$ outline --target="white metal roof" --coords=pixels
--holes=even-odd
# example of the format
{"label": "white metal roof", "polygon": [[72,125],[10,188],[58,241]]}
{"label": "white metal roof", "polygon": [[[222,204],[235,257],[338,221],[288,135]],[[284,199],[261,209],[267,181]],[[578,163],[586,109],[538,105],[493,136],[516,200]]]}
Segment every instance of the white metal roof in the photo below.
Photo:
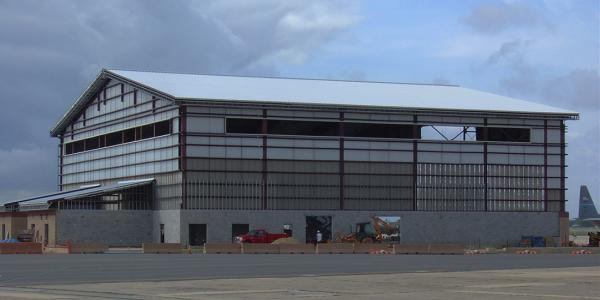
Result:
{"label": "white metal roof", "polygon": [[303,79],[252,77],[205,75],[113,70],[107,70],[109,72],[162,92],[178,99],[201,100],[244,101],[253,101],[295,104],[343,105],[358,106],[373,106],[415,109],[463,110],[470,111],[503,112],[536,113],[578,115],[574,112],[536,103],[452,85],[441,85],[394,83]]}

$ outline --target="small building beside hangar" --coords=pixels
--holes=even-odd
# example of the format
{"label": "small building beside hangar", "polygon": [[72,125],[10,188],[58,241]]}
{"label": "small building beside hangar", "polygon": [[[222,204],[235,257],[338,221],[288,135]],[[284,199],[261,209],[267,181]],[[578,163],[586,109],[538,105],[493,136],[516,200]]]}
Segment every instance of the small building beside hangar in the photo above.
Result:
{"label": "small building beside hangar", "polygon": [[52,129],[51,136],[59,138],[59,193],[5,202],[0,207],[1,238],[13,237],[19,229],[33,229],[37,240],[50,244],[95,240],[113,245],[137,245],[144,241],[167,242],[197,245],[206,242],[225,242],[250,229],[261,228],[274,232],[290,231],[297,240],[310,242],[318,229],[328,241],[338,233],[349,233],[356,225],[376,217],[388,217],[398,224],[402,243],[476,243],[494,245],[518,242],[522,235],[553,237],[559,242],[568,241],[568,215],[565,210],[565,121],[577,119],[578,113],[451,85],[416,84],[182,74],[111,70],[103,70]]}

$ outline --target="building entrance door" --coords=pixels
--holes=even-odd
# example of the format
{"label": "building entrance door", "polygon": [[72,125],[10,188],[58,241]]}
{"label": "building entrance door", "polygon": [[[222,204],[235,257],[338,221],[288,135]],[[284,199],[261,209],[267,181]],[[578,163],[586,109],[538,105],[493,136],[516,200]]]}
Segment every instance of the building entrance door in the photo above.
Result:
{"label": "building entrance door", "polygon": [[316,243],[317,241],[318,233],[320,233],[321,242],[326,242],[332,239],[332,233],[331,235],[332,227],[332,216],[306,216],[306,243]]}
{"label": "building entrance door", "polygon": [[44,234],[43,241],[44,245],[48,246],[49,236],[49,224],[44,224]]}
{"label": "building entrance door", "polygon": [[235,242],[235,237],[238,236],[246,234],[249,232],[249,224],[232,224],[232,241]]}
{"label": "building entrance door", "polygon": [[160,243],[165,243],[165,231],[164,224],[160,224]]}
{"label": "building entrance door", "polygon": [[189,244],[192,246],[199,246],[203,245],[206,241],[207,233],[207,228],[206,224],[189,224]]}

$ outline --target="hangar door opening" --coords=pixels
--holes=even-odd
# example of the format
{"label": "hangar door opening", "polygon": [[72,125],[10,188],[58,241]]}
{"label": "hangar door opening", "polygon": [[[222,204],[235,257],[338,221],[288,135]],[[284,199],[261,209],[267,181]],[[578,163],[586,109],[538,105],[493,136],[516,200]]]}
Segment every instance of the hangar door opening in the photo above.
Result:
{"label": "hangar door opening", "polygon": [[206,224],[189,224],[189,244],[192,246],[199,246],[203,245],[206,241],[207,233],[207,228]]}
{"label": "hangar door opening", "polygon": [[332,236],[332,216],[306,216],[306,243],[313,243],[317,242],[318,233],[320,233],[321,238],[320,242],[326,242],[331,240]]}

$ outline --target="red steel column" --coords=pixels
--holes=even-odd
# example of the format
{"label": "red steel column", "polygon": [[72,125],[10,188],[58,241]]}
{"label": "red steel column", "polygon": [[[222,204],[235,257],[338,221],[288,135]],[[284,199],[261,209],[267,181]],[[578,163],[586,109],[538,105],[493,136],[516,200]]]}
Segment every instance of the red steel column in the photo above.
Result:
{"label": "red steel column", "polygon": [[416,114],[413,117],[413,146],[412,178],[412,182],[413,196],[412,194],[413,202],[413,210],[415,211],[418,209],[417,204],[417,179],[418,147],[418,143],[417,138],[419,137],[418,128],[418,124],[417,126],[418,118]]}
{"label": "red steel column", "polygon": [[122,102],[124,102],[124,85],[122,82],[120,85],[120,93],[121,91],[120,100]]}
{"label": "red steel column", "polygon": [[268,194],[267,178],[268,180],[267,173],[267,135],[268,133],[267,110],[263,108],[262,115],[261,131],[262,137],[262,151],[263,149],[262,156],[262,209],[267,209]]}
{"label": "red steel column", "polygon": [[484,167],[483,165],[484,171],[484,211],[488,211],[488,176],[488,123],[488,119],[484,117],[483,141],[484,139],[483,148],[483,161]]}
{"label": "red steel column", "polygon": [[544,120],[544,211],[548,211],[548,127],[547,120]]}
{"label": "red steel column", "polygon": [[63,169],[64,149],[64,136],[62,135],[60,136],[59,153],[59,172],[58,176],[59,184],[59,191],[62,191],[63,189],[62,179],[63,175]]}
{"label": "red steel column", "polygon": [[186,107],[182,105],[179,110],[179,136],[180,138],[179,145],[180,154],[179,167],[182,173],[182,199],[181,208],[187,208],[187,176],[186,172],[187,166],[186,140],[186,130],[187,132],[186,123],[187,116],[186,113]]}
{"label": "red steel column", "polygon": [[560,197],[560,211],[565,214],[566,197],[565,192],[566,194],[565,187],[565,171],[566,163],[565,165],[566,153],[566,144],[565,137],[566,129],[564,121],[561,121],[560,128],[560,178],[561,176],[560,183],[561,192]]}
{"label": "red steel column", "polygon": [[345,196],[344,191],[344,172],[345,174],[344,165],[344,113],[340,111],[339,118],[340,122],[339,123],[339,181],[339,194],[340,200],[339,206],[342,211],[344,208],[344,200]]}

